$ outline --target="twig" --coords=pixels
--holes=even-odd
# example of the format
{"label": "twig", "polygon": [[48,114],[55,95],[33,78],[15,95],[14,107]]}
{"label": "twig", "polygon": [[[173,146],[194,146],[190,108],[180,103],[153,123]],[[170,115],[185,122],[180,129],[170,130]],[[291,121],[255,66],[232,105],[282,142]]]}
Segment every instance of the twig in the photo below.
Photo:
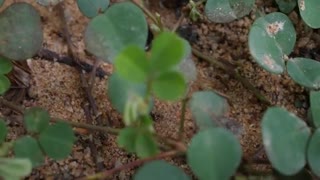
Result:
{"label": "twig", "polygon": [[[69,56],[62,56],[57,53],[52,51],[48,49],[41,49],[34,57],[40,58],[44,60],[56,62],[65,64],[71,66],[76,67],[80,66],[82,70],[86,71],[87,72],[92,72],[94,67],[94,66],[91,65],[87,63],[82,60],[79,60],[78,63],[75,63],[73,59]],[[94,74],[98,77],[103,78],[103,77],[111,75],[110,73],[106,72],[102,69],[99,66],[96,70],[96,74]]]}
{"label": "twig", "polygon": [[175,32],[176,32],[182,22],[184,18],[184,14],[182,14],[179,18],[177,22],[174,26],[172,30],[170,31]]}
{"label": "twig", "polygon": [[147,162],[154,161],[154,160],[166,158],[176,156],[180,154],[180,152],[175,150],[174,151],[170,151],[161,153],[153,157],[143,159],[139,159],[130,163],[123,165],[119,167],[114,168],[110,170],[107,170],[103,172],[98,173],[94,175],[89,176],[82,178],[82,180],[101,179],[106,179],[106,178],[111,176],[118,172],[136,167],[141,165]]}
{"label": "twig", "polygon": [[188,98],[184,98],[181,103],[182,104],[181,107],[181,114],[180,118],[179,127],[178,138],[180,141],[183,140],[184,128],[185,119],[186,107],[187,103],[189,99]]}
{"label": "twig", "polygon": [[[80,128],[84,128],[95,132],[98,131],[107,133],[116,135],[117,134],[118,134],[120,130],[115,128],[105,127],[92,125],[84,123],[74,122],[57,118],[51,118],[51,122],[63,122],[68,124],[74,127]],[[4,99],[5,98],[0,97],[0,104],[2,104],[15,111],[18,113],[23,114],[25,110],[24,109],[24,108],[13,103]]]}
{"label": "twig", "polygon": [[159,26],[159,22],[158,22],[157,18],[155,18],[151,12],[146,8],[142,5],[134,0],[131,0],[131,2],[138,6],[154,23]]}
{"label": "twig", "polygon": [[223,70],[227,73],[229,74],[242,83],[242,85],[251,91],[260,101],[265,103],[269,105],[273,104],[257,90],[252,84],[236,72],[234,69],[230,68],[224,64],[210,57],[205,55],[196,49],[194,48],[192,48],[192,53],[196,56],[202,59],[207,61],[213,65],[214,66]]}

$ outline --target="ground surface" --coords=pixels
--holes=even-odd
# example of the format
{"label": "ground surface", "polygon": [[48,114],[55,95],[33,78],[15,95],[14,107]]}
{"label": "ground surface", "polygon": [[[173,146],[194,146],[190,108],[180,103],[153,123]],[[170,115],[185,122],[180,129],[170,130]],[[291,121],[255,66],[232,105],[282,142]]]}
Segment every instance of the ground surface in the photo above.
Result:
{"label": "ground surface", "polygon": [[[184,19],[181,25],[192,29],[194,34],[198,34],[198,39],[194,39],[193,46],[199,49],[205,54],[217,59],[239,65],[239,72],[260,90],[272,103],[286,108],[290,111],[305,119],[308,102],[303,89],[290,80],[286,74],[277,76],[269,74],[255,64],[250,56],[247,44],[247,37],[249,28],[253,21],[258,7],[267,13],[278,10],[270,1],[262,1],[258,0],[256,6],[251,14],[239,20],[226,24],[209,23],[206,19],[192,24],[189,19]],[[84,106],[87,102],[81,84],[79,72],[73,67],[59,63],[46,61],[42,59],[31,59],[27,61],[31,71],[27,96],[23,98],[22,103],[25,107],[40,106],[48,110],[52,116],[76,122],[86,122]],[[254,95],[224,71],[215,68],[206,62],[193,57],[198,72],[197,79],[192,85],[191,92],[213,89],[227,96],[230,104],[230,109],[228,117],[239,123],[242,130],[240,135],[244,156],[252,156],[259,148],[261,144],[260,123],[261,118],[267,106],[257,101]],[[133,161],[135,157],[116,147],[115,136],[92,134],[78,135],[78,140],[70,157],[65,160],[57,162],[49,160],[42,166],[34,170],[29,179],[49,178],[68,179],[88,175]],[[54,8],[49,9],[38,5],[32,0],[27,0],[38,9],[42,17],[44,33],[44,47],[63,55],[67,54],[67,47],[61,35],[61,23],[58,19],[57,12]],[[82,15],[78,9],[74,0],[65,0],[66,5],[65,10],[68,15],[68,24],[72,35],[71,39],[80,58],[92,64],[94,59],[86,55],[84,51],[83,33],[89,20]],[[155,121],[156,131],[163,135],[176,137],[178,130],[180,103],[163,103],[157,102],[154,112],[156,117]],[[116,112],[112,109],[106,94],[106,81],[108,77],[102,79],[96,78],[93,94],[97,102],[100,115],[104,119],[103,124],[113,127],[121,127],[121,120]],[[319,32],[307,30],[296,12],[292,12],[290,16],[297,29],[297,43],[293,54],[306,57],[318,47],[320,42],[316,42],[313,34]],[[160,6],[157,0],[149,1],[152,12],[157,11],[163,18],[165,26],[172,27],[178,20],[174,11]],[[185,125],[185,135],[189,140],[197,129],[188,110]],[[10,123],[11,132],[8,138],[13,139],[24,133],[23,127],[16,123]],[[133,171],[129,171],[121,173],[112,179],[127,179]],[[187,169],[182,159],[174,159],[173,163]],[[103,69],[109,72],[113,71],[109,64],[102,64]],[[2,10],[14,1],[6,0]],[[9,115],[12,119],[20,117]],[[94,144],[94,149],[90,145]]]}

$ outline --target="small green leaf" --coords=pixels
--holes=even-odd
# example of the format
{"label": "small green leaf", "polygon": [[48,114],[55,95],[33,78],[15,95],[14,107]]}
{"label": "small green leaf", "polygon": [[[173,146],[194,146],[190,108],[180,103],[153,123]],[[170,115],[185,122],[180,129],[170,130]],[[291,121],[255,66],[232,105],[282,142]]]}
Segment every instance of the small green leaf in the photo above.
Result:
{"label": "small green leaf", "polygon": [[307,126],[306,123],[293,114],[280,107],[270,107],[266,112],[263,117],[262,122],[262,131],[263,143],[268,157],[273,167],[281,173],[285,175],[293,175],[299,172],[304,166],[306,162],[306,158],[305,156],[307,144],[310,134],[310,130]]}
{"label": "small green leaf", "polygon": [[21,177],[23,177],[27,176],[31,173],[32,169],[32,164],[30,160],[29,159],[17,158],[0,158],[0,176],[6,180],[21,179]]}
{"label": "small green leaf", "polygon": [[192,58],[192,54],[191,47],[188,41],[187,41],[183,39],[184,45],[184,54],[183,59],[179,64],[177,68],[177,70],[183,74],[187,82],[190,83],[191,81],[195,81],[196,79],[197,74],[197,70],[194,62]]}
{"label": "small green leaf", "polygon": [[4,142],[1,144],[0,145],[0,157],[7,156],[10,151],[11,151],[13,146],[14,146],[14,141],[9,141],[11,142]]}
{"label": "small green leaf", "polygon": [[256,19],[250,29],[249,36],[249,48],[250,52],[254,59],[261,67],[270,72],[275,74],[279,74],[283,73],[285,66],[285,61],[286,57],[293,49],[295,44],[296,38],[296,33],[293,25],[291,21],[285,14],[279,12],[275,12]]}
{"label": "small green leaf", "polygon": [[311,91],[310,94],[310,104],[312,116],[313,123],[316,128],[320,127],[320,92],[318,91]]}
{"label": "small green leaf", "polygon": [[190,180],[190,178],[186,175],[184,171],[178,167],[172,165],[162,160],[156,160],[158,161],[153,161],[145,164],[140,168],[134,176],[133,180]]}
{"label": "small green leaf", "polygon": [[0,119],[0,145],[5,141],[7,134],[7,129],[5,121],[2,119]]}
{"label": "small green leaf", "polygon": [[211,128],[199,132],[192,138],[191,143],[187,151],[187,160],[192,170],[199,179],[210,180],[214,180],[229,179],[235,172],[241,161],[241,157],[242,153],[240,144],[233,134],[222,128]]}
{"label": "small green leaf", "polygon": [[135,149],[138,156],[138,157],[142,158],[146,158],[157,154],[159,150],[155,141],[152,135],[153,134],[141,132],[137,135],[135,143]]}
{"label": "small green leaf", "polygon": [[126,149],[128,152],[133,153],[135,152],[135,143],[138,133],[138,129],[131,127],[127,127],[122,129],[121,130],[119,134],[117,140],[117,144],[118,142],[119,147]]}
{"label": "small green leaf", "polygon": [[126,102],[133,96],[139,96],[144,97],[146,93],[146,85],[142,83],[134,83],[124,79],[118,74],[114,72],[108,80],[107,93],[112,105],[118,112],[123,113],[124,113]]}
{"label": "small green leaf", "polygon": [[5,58],[1,57],[0,58],[0,74],[6,74],[10,72],[12,70],[13,66],[12,62],[9,60]]}
{"label": "small green leaf", "polygon": [[72,150],[73,144],[76,138],[75,137],[71,126],[65,123],[59,122],[56,123],[56,124],[48,126],[44,131],[42,131],[39,137],[39,142],[45,153],[50,157],[56,160],[60,160],[65,158],[70,154]]}
{"label": "small green leaf", "polygon": [[155,79],[152,85],[152,89],[155,95],[159,98],[163,100],[177,100],[183,96],[185,94],[186,90],[186,83],[183,76],[178,72],[171,71],[163,73],[160,76]]}
{"label": "small green leaf", "polygon": [[295,8],[297,4],[297,0],[276,0],[276,4],[277,3],[280,10],[281,11],[285,13],[289,13]]}
{"label": "small green leaf", "polygon": [[298,0],[298,5],[300,13],[301,16],[305,23],[312,28],[317,29],[315,28],[320,28],[319,13],[320,8],[320,4],[319,0]]}
{"label": "small green leaf", "polygon": [[240,18],[248,14],[249,14],[252,9],[255,2],[255,0],[207,0],[207,2],[205,6],[205,13],[209,20],[213,22],[220,23],[227,23],[239,18]]}
{"label": "small green leaf", "polygon": [[2,95],[10,88],[11,84],[10,80],[4,75],[0,74],[0,95]]}
{"label": "small green leaf", "polygon": [[41,165],[44,161],[44,156],[41,150],[37,141],[33,138],[29,136],[25,136],[21,138],[20,138],[15,142],[14,147],[14,152],[16,157],[21,158],[29,158],[32,163],[34,168],[35,167]]}
{"label": "small green leaf", "polygon": [[0,54],[5,57],[9,59],[16,60],[24,60],[31,57],[36,54],[39,49],[41,48],[42,44],[43,37],[40,16],[36,9],[31,5],[27,3],[14,3],[11,5],[0,14]]}
{"label": "small green leaf", "polygon": [[148,32],[147,22],[143,12],[136,6],[130,2],[122,2],[120,3],[116,3],[106,10],[106,12],[95,17],[91,20],[85,32],[85,43],[87,50],[96,56],[104,61],[113,63],[115,56],[126,47],[129,45],[136,45],[140,47],[140,48],[144,48],[147,40]]}
{"label": "small green leaf", "polygon": [[109,5],[110,1],[108,0],[77,0],[77,4],[79,8],[82,13],[83,14],[89,18],[92,18],[105,11]]}
{"label": "small green leaf", "polygon": [[184,55],[185,51],[184,49],[185,47],[183,40],[177,35],[173,33],[169,32],[163,32],[160,34],[154,39],[152,43],[151,56],[151,67],[153,71],[160,72],[164,72],[178,64],[182,59]]}
{"label": "small green leaf", "polygon": [[320,67],[320,62],[311,59],[305,58],[292,58],[294,59],[290,59],[287,63],[287,70],[290,77],[297,83],[303,86],[313,89],[319,89],[320,87],[320,73],[319,75]]}
{"label": "small green leaf", "polygon": [[309,142],[307,153],[308,164],[309,164],[312,171],[314,173],[319,177],[320,177],[320,141],[320,129],[317,129],[312,136],[310,141]]}
{"label": "small green leaf", "polygon": [[39,133],[42,131],[49,125],[50,117],[49,113],[45,110],[39,107],[33,107],[29,109],[24,113],[24,121],[26,128],[29,133]]}
{"label": "small green leaf", "polygon": [[142,82],[146,81],[148,74],[150,66],[150,62],[147,60],[146,53],[140,47],[133,45],[131,45],[124,49],[115,59],[115,68],[118,74],[122,76],[124,78],[131,81],[138,82]]}
{"label": "small green leaf", "polygon": [[192,97],[190,101],[190,107],[192,114],[196,120],[197,126],[201,129],[209,128],[214,127],[218,125],[217,123],[221,117],[222,117],[228,112],[229,108],[228,104],[226,99],[215,93],[210,91],[204,91],[200,92],[196,92],[192,94]]}

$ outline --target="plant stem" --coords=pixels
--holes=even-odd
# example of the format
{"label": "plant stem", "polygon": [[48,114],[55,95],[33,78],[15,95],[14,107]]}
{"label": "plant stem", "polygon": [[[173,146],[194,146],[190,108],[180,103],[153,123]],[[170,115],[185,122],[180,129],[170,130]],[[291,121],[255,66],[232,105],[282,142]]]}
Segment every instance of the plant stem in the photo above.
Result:
{"label": "plant stem", "polygon": [[106,178],[111,176],[118,172],[128,169],[132,169],[133,168],[141,165],[147,162],[153,161],[159,159],[176,156],[180,154],[179,151],[173,150],[175,151],[172,151],[164,152],[152,157],[143,159],[139,159],[130,163],[108,170],[98,173],[94,175],[88,176],[84,178],[82,178],[83,180],[100,179],[106,179]]}
{"label": "plant stem", "polygon": [[138,6],[154,23],[158,26],[159,26],[160,28],[159,23],[156,17],[154,17],[152,13],[146,8],[142,5],[134,0],[131,0],[131,2]]}
{"label": "plant stem", "polygon": [[187,103],[189,99],[188,98],[184,98],[181,103],[181,113],[180,120],[179,124],[180,123],[178,135],[178,139],[181,141],[183,140],[184,128],[185,119],[186,107]]}
{"label": "plant stem", "polygon": [[198,50],[194,48],[192,48],[192,53],[196,56],[202,59],[207,61],[213,65],[214,66],[223,70],[227,73],[229,74],[242,83],[242,85],[248,89],[262,102],[266,103],[267,105],[271,105],[272,103],[257,90],[249,81],[244,78],[233,69],[222,63],[210,57],[205,55]]}
{"label": "plant stem", "polygon": [[[68,124],[74,127],[83,128],[93,131],[98,131],[105,132],[111,134],[118,134],[120,130],[115,128],[105,127],[97,126],[84,123],[75,122],[64,120],[62,120],[58,118],[51,118],[51,121],[54,122],[63,122]],[[2,104],[17,112],[21,114],[23,114],[25,110],[21,107],[4,99],[1,96],[0,100],[0,104]]]}

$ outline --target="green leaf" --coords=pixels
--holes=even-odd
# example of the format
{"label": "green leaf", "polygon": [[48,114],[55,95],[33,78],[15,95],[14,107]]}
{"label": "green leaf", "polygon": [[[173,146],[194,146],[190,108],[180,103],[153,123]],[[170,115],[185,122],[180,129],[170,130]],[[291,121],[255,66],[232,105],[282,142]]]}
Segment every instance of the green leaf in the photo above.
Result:
{"label": "green leaf", "polygon": [[134,83],[124,79],[118,74],[114,72],[108,80],[107,93],[112,105],[115,109],[121,113],[124,113],[125,107],[126,104],[129,98],[136,95],[139,96],[144,97],[146,93],[146,85],[141,83]]}
{"label": "green leaf", "polygon": [[320,129],[317,129],[312,136],[310,141],[309,142],[308,146],[307,155],[308,164],[309,164],[312,171],[315,174],[319,177],[320,177],[320,141]]}
{"label": "green leaf", "polygon": [[56,124],[48,126],[40,135],[39,138],[39,142],[45,153],[50,157],[56,160],[60,160],[65,158],[70,154],[72,150],[73,144],[76,138],[75,137],[71,126],[65,123],[61,122],[57,122]]}
{"label": "green leaf", "polygon": [[28,132],[31,133],[39,133],[42,131],[49,125],[50,117],[49,113],[45,110],[39,107],[33,107],[29,109],[24,113],[24,123]]}
{"label": "green leaf", "polygon": [[182,59],[184,55],[185,51],[185,45],[183,40],[177,35],[173,33],[169,32],[163,32],[157,36],[153,41],[152,43],[151,56],[151,69],[154,71],[159,72],[163,72],[168,70],[172,68],[179,63]]}
{"label": "green leaf", "polygon": [[141,48],[144,48],[147,40],[148,32],[147,22],[143,12],[136,6],[130,2],[123,2],[121,3],[116,3],[109,8],[108,8],[106,12],[97,16],[91,20],[85,32],[85,43],[87,50],[99,58],[107,62],[113,63],[114,57],[126,47],[129,45],[136,45]]}
{"label": "green leaf", "polygon": [[184,171],[178,167],[172,165],[162,160],[156,160],[158,161],[153,161],[145,164],[140,168],[138,170],[133,179],[136,180],[184,180],[190,180],[190,178],[186,175]]}
{"label": "green leaf", "polygon": [[118,142],[119,147],[123,148],[129,152],[132,153],[134,153],[136,148],[135,145],[136,144],[135,142],[139,132],[137,128],[129,127],[128,127],[121,129],[121,130],[119,134],[117,140],[117,144]]}
{"label": "green leaf", "polygon": [[2,6],[5,0],[0,0],[0,8]]}
{"label": "green leaf", "polygon": [[32,164],[30,160],[29,159],[17,158],[0,158],[0,176],[6,180],[21,179],[21,177],[23,177],[27,176],[31,173],[32,169]]}
{"label": "green leaf", "polygon": [[303,86],[313,89],[319,89],[320,87],[320,73],[319,75],[320,67],[320,63],[317,61],[311,59],[305,58],[292,58],[294,59],[290,59],[287,63],[287,70],[290,77],[297,83]]}
{"label": "green leaf", "polygon": [[281,173],[285,175],[293,175],[299,172],[304,166],[306,162],[306,158],[305,156],[307,143],[310,135],[310,130],[307,126],[306,123],[293,114],[280,107],[270,107],[266,112],[263,117],[262,122],[262,131],[263,143],[268,157],[273,167]]}
{"label": "green leaf", "polygon": [[287,55],[293,50],[296,40],[296,33],[293,25],[289,18],[284,14],[279,12],[275,12],[256,19],[250,29],[249,36],[249,48],[250,52],[254,59],[261,67],[270,72],[275,74],[279,74],[283,73],[285,66],[285,60]]}
{"label": "green leaf", "polygon": [[40,17],[36,9],[31,5],[27,3],[15,3],[11,5],[0,14],[0,53],[1,55],[13,60],[24,60],[31,57],[35,55],[42,45],[43,36],[42,32],[41,23]]}
{"label": "green leaf", "polygon": [[4,75],[1,75],[0,73],[0,95],[2,95],[10,88],[11,84],[10,80]]}
{"label": "green leaf", "polygon": [[152,89],[154,93],[159,99],[166,100],[177,100],[181,98],[186,92],[186,83],[183,76],[178,72],[172,71],[167,72],[163,73],[155,79],[154,80],[152,85]]}
{"label": "green leaf", "polygon": [[276,4],[277,3],[280,10],[281,11],[285,13],[289,13],[295,8],[297,4],[297,0],[276,0]]}
{"label": "green leaf", "polygon": [[10,151],[11,151],[13,146],[14,146],[14,141],[10,141],[8,142],[4,142],[1,144],[0,145],[0,157],[7,156]]}
{"label": "green leaf", "polygon": [[205,13],[209,20],[213,22],[220,23],[227,23],[244,16],[249,14],[252,9],[255,2],[255,0],[207,0],[207,2],[205,6]]}
{"label": "green leaf", "polygon": [[12,62],[9,60],[5,58],[1,57],[0,58],[0,74],[6,74],[10,72],[12,70],[13,66]]}
{"label": "green leaf", "polygon": [[115,59],[115,68],[117,73],[124,78],[131,81],[138,82],[145,82],[148,76],[150,66],[150,62],[147,60],[146,53],[140,47],[133,45],[131,45],[124,49]]}
{"label": "green leaf", "polygon": [[151,133],[140,132],[137,136],[135,142],[135,149],[138,156],[138,157],[143,158],[145,158],[156,155],[157,154],[159,150],[157,145]]}
{"label": "green leaf", "polygon": [[179,64],[177,70],[183,74],[187,82],[190,83],[191,81],[195,81],[197,76],[197,70],[194,62],[192,58],[192,52],[191,47],[188,41],[187,41],[183,39],[184,45],[184,54],[183,59]]}
{"label": "green leaf", "polygon": [[241,161],[242,152],[240,144],[233,134],[222,128],[211,128],[199,132],[192,138],[191,143],[187,151],[187,160],[192,170],[199,179],[218,180],[225,179],[229,179],[235,172]]}
{"label": "green leaf", "polygon": [[315,28],[320,28],[319,13],[320,8],[320,4],[319,0],[298,0],[298,5],[300,13],[301,16],[305,23],[312,28],[317,29]]}
{"label": "green leaf", "polygon": [[320,92],[318,91],[311,91],[310,94],[310,104],[312,116],[313,123],[316,128],[320,127]]}
{"label": "green leaf", "polygon": [[228,112],[229,108],[228,104],[226,99],[215,93],[210,91],[203,91],[199,92],[192,93],[192,97],[189,104],[192,114],[196,120],[197,126],[201,129],[209,128],[213,127],[218,126],[217,122],[219,122],[219,119],[225,115]]}
{"label": "green leaf", "polygon": [[110,1],[108,0],[77,0],[77,4],[79,8],[82,13],[83,14],[89,18],[92,18],[105,11],[109,5]]}
{"label": "green leaf", "polygon": [[35,167],[41,165],[44,161],[44,156],[40,148],[38,143],[35,139],[30,136],[25,136],[21,138],[20,138],[15,142],[14,147],[14,152],[16,157],[21,158],[29,158],[32,163],[33,167]]}
{"label": "green leaf", "polygon": [[0,119],[0,145],[5,141],[7,134],[7,129],[5,121],[2,119]]}

